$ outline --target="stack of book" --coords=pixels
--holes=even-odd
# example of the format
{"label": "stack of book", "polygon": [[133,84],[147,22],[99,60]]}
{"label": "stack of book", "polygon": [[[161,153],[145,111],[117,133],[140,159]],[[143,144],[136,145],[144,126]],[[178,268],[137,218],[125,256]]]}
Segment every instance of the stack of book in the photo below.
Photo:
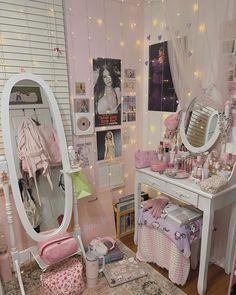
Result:
{"label": "stack of book", "polygon": [[175,204],[169,203],[165,208],[165,210],[163,210],[167,213],[167,217],[166,218],[171,222],[172,222],[178,226],[186,225],[187,224],[198,219],[203,215],[202,211],[201,211],[194,207],[189,205],[183,206],[182,206]]}
{"label": "stack of book", "polygon": [[[105,256],[105,263],[108,263],[116,261],[121,260],[123,259],[124,255],[120,250],[117,245],[111,250],[109,251],[108,252]],[[108,248],[110,247],[109,243],[111,242],[104,242],[104,243]],[[99,262],[100,266],[102,264],[102,260],[100,257]]]}

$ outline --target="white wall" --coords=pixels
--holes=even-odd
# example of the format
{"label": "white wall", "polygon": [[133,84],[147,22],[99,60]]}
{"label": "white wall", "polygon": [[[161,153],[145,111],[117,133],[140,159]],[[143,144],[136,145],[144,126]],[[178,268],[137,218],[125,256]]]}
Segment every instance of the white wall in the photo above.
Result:
{"label": "white wall", "polygon": [[[90,99],[91,113],[93,113],[93,80],[92,59],[100,57],[106,58],[121,59],[121,78],[124,79],[124,69],[130,68],[136,70],[137,79],[136,86],[137,114],[137,118],[136,122],[126,122],[114,127],[121,128],[122,138],[127,129],[131,139],[130,144],[123,144],[122,149],[122,157],[121,161],[124,165],[125,186],[118,190],[111,190],[111,194],[114,198],[132,193],[134,188],[134,153],[138,149],[141,136],[143,111],[142,79],[143,61],[143,6],[136,5],[135,1],[123,2],[112,0],[69,0],[65,2],[65,9],[67,29],[68,56],[70,83],[70,97],[72,106],[74,99],[79,97],[75,92],[75,82],[86,82],[86,97]],[[89,139],[93,141],[94,145],[94,153],[91,167],[88,171],[93,182],[93,187],[95,192],[99,192],[97,180],[98,173],[98,169],[96,142],[96,131],[110,128],[111,127],[103,128],[97,128],[92,135],[76,136],[74,138],[82,143]],[[124,46],[119,45],[122,40],[124,42]],[[99,26],[98,20],[103,20]],[[138,39],[141,44],[136,44]]]}

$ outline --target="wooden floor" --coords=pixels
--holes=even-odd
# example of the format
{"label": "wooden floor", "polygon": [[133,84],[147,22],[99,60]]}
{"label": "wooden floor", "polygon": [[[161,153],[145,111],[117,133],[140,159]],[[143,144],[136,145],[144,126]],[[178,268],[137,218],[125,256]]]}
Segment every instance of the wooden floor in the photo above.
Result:
{"label": "wooden floor", "polygon": [[[207,291],[205,295],[227,295],[229,282],[229,275],[225,274],[224,270],[221,268],[213,264],[209,266],[208,277]],[[197,288],[198,270],[192,271],[194,270],[191,270],[189,276],[189,277],[185,285],[186,286],[179,287],[181,286],[177,286],[182,290],[189,295],[198,295]],[[133,236],[132,234],[125,237],[121,238],[121,241],[128,247],[135,252],[137,248],[133,241]],[[168,274],[167,270],[165,270],[159,267],[154,264],[150,264],[163,275],[168,278]]]}

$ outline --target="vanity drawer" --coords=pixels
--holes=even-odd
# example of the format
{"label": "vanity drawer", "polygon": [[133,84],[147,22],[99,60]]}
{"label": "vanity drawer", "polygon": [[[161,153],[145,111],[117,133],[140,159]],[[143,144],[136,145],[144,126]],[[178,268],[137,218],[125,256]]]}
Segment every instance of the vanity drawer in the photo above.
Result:
{"label": "vanity drawer", "polygon": [[148,177],[144,179],[143,180],[142,182],[147,185],[151,187],[156,190],[163,192],[167,191],[166,190],[166,183],[163,181],[155,178],[149,177]]}
{"label": "vanity drawer", "polygon": [[168,184],[167,187],[167,194],[185,202],[189,203],[195,206],[199,205],[198,204],[198,194],[188,190],[184,189],[172,184]]}

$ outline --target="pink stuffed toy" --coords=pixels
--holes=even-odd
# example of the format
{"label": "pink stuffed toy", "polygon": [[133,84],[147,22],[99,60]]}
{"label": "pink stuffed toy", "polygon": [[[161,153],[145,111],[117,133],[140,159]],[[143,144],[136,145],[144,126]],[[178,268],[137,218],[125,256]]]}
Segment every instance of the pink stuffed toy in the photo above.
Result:
{"label": "pink stuffed toy", "polygon": [[152,199],[147,201],[144,206],[144,210],[147,210],[151,208],[150,213],[151,211],[152,216],[157,219],[158,218],[161,216],[162,212],[167,204],[168,204],[169,200],[169,198],[164,196],[162,196],[155,199]]}
{"label": "pink stuffed toy", "polygon": [[169,115],[164,121],[164,124],[166,128],[165,132],[164,137],[169,139],[173,139],[174,136],[176,132],[178,125],[178,115],[177,113]]}

